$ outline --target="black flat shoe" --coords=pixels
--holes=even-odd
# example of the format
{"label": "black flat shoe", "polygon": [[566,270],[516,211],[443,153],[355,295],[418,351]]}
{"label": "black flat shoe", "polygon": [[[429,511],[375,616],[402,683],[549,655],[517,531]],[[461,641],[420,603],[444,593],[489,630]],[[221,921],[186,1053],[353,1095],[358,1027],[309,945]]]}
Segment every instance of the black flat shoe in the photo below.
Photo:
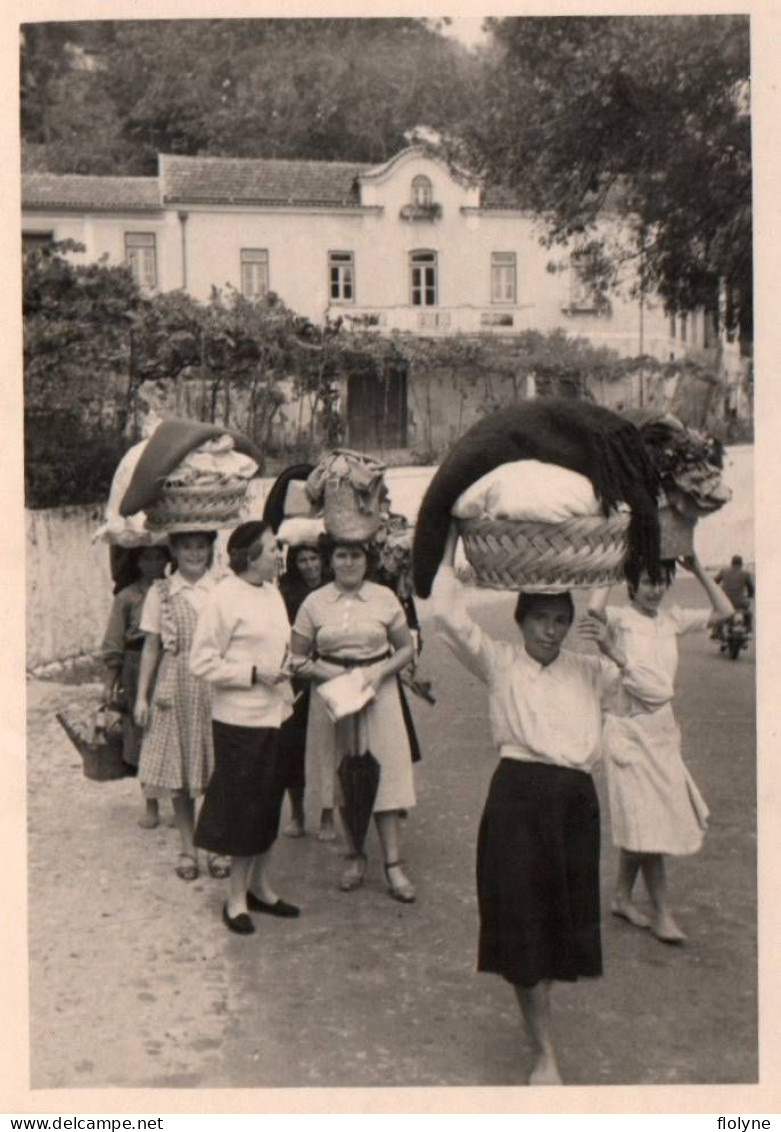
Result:
{"label": "black flat shoe", "polygon": [[269,904],[261,900],[250,891],[247,891],[247,904],[250,911],[269,915],[282,918],[297,918],[300,914],[300,908],[294,905],[279,899],[273,904]]}
{"label": "black flat shoe", "polygon": [[227,909],[227,905],[223,906],[223,921],[230,931],[238,934],[245,935],[254,934],[255,928],[250,916],[246,913],[241,913],[234,917],[230,916]]}

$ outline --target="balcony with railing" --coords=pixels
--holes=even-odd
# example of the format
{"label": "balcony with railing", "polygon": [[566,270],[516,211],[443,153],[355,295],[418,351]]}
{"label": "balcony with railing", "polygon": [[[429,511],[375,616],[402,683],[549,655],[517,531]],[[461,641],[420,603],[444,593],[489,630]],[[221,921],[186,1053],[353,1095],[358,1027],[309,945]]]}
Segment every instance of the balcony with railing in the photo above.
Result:
{"label": "balcony with railing", "polygon": [[352,307],[348,309],[341,305],[328,308],[327,317],[330,323],[340,318],[348,329],[386,334],[395,332],[429,336],[445,336],[453,334],[476,334],[487,333],[511,335],[534,327],[532,306],[508,309],[464,306],[460,307],[421,306],[371,307]]}

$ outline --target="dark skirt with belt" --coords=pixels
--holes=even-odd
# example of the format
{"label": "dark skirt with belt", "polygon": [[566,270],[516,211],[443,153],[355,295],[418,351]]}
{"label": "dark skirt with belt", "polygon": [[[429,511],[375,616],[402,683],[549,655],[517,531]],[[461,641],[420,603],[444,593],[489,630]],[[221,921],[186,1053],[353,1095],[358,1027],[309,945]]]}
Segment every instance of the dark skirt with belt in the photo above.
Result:
{"label": "dark skirt with belt", "polygon": [[599,878],[600,831],[599,804],[590,774],[559,766],[502,759],[493,777],[480,826],[477,857],[477,877],[480,924],[478,970],[499,974],[515,985],[530,987],[542,980],[574,981],[580,976],[599,976],[602,972]]}
{"label": "dark skirt with belt", "polygon": [[278,751],[279,729],[239,726],[213,720],[215,767],[204,798],[195,832],[195,845],[211,852],[229,856],[245,857],[264,853],[277,839],[284,788],[279,768]]}

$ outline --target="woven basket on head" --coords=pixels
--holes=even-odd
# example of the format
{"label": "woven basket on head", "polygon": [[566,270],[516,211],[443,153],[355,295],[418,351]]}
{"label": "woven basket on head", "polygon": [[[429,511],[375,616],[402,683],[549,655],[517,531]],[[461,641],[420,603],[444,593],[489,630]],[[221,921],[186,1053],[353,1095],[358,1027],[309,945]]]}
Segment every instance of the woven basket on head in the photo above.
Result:
{"label": "woven basket on head", "polygon": [[694,554],[694,532],[696,519],[683,515],[674,507],[665,501],[659,505],[660,556],[663,560],[690,556]]}
{"label": "woven basket on head", "polygon": [[574,518],[558,523],[481,519],[459,520],[459,529],[466,556],[476,575],[475,580],[478,585],[494,589],[556,592],[576,588],[591,588],[610,585],[623,579],[630,514],[624,510],[608,517],[592,516]]}
{"label": "woven basket on head", "polygon": [[212,485],[205,487],[191,486],[175,488],[166,487],[158,499],[147,508],[147,525],[150,529],[169,530],[175,527],[181,530],[209,530],[221,527],[237,525],[240,521],[242,507],[245,501],[248,481],[244,480],[223,485]]}
{"label": "woven basket on head", "polygon": [[335,480],[326,482],[324,504],[324,521],[327,532],[334,538],[356,541],[365,541],[373,538],[380,526],[381,516],[379,505],[382,486],[382,481],[378,480],[375,488],[370,492],[359,492],[346,480]]}

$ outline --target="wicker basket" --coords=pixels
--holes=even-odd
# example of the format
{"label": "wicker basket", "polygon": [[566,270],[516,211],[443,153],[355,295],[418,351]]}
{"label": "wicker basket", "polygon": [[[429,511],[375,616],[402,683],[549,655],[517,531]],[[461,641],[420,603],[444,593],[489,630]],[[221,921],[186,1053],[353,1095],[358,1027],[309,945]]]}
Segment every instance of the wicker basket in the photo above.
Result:
{"label": "wicker basket", "polygon": [[694,553],[694,531],[697,520],[681,514],[677,509],[666,502],[659,504],[660,552],[661,559],[671,559],[690,556]]}
{"label": "wicker basket", "polygon": [[610,585],[623,579],[630,514],[624,510],[609,516],[589,516],[570,519],[559,523],[481,519],[459,520],[459,529],[466,556],[475,573],[475,581],[479,586],[497,589],[554,592],[578,588],[592,588]]}
{"label": "wicker basket", "polygon": [[379,479],[375,489],[368,493],[357,491],[348,480],[335,480],[326,482],[324,504],[324,519],[326,530],[333,538],[361,542],[372,539],[381,525],[381,515],[379,507],[382,483]]}
{"label": "wicker basket", "polygon": [[248,480],[222,485],[210,485],[206,487],[191,486],[175,488],[166,487],[161,495],[147,510],[147,527],[151,530],[208,530],[237,525],[240,521],[241,511],[246,498]]}

